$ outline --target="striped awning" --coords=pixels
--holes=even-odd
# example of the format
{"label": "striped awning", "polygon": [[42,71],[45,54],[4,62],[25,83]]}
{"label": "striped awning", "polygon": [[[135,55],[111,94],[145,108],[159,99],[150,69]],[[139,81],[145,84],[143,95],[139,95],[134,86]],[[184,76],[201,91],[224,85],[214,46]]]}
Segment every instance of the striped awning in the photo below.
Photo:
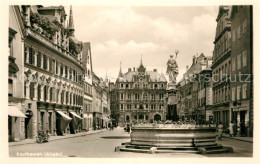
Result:
{"label": "striped awning", "polygon": [[73,119],[61,111],[55,111],[58,113],[66,120],[71,120]]}
{"label": "striped awning", "polygon": [[80,119],[83,119],[81,117],[74,112],[70,112],[71,114]]}
{"label": "striped awning", "polygon": [[8,115],[14,117],[28,118],[19,110],[20,109],[16,106],[12,105],[13,106],[8,106]]}

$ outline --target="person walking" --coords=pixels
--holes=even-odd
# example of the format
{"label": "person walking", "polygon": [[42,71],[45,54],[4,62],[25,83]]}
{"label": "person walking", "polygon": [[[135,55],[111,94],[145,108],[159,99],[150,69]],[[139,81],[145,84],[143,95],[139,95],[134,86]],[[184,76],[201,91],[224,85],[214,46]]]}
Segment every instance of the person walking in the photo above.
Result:
{"label": "person walking", "polygon": [[229,125],[229,129],[230,137],[233,137],[234,135],[234,125],[232,120],[231,123]]}
{"label": "person walking", "polygon": [[218,140],[222,140],[223,127],[222,122],[220,122],[217,127],[218,136]]}

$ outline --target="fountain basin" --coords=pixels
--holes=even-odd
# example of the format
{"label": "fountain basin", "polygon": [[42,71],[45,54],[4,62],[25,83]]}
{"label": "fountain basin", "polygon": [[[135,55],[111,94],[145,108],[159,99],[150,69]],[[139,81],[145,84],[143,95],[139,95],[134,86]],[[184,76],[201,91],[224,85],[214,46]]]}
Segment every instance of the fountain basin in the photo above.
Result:
{"label": "fountain basin", "polygon": [[204,153],[202,154],[209,153],[225,153],[234,151],[231,147],[225,147],[217,143],[216,142],[216,128],[211,126],[182,125],[172,125],[174,124],[169,125],[159,124],[160,125],[142,124],[144,125],[139,125],[132,127],[130,137],[131,141],[126,143],[122,143],[122,146],[116,147],[115,151],[123,151],[143,153]]}

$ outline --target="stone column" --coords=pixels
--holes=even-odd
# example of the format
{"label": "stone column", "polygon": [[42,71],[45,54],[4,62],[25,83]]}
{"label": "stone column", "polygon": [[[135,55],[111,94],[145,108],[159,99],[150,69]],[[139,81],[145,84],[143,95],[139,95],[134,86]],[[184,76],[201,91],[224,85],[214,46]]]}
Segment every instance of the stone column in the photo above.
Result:
{"label": "stone column", "polygon": [[68,90],[68,105],[71,104],[70,99],[70,92]]}
{"label": "stone column", "polygon": [[30,93],[29,86],[30,82],[28,80],[26,83],[25,81],[26,91],[26,99],[30,99],[30,95],[29,97]]}
{"label": "stone column", "polygon": [[50,98],[49,100],[50,96],[49,94],[50,90],[50,86],[45,86],[47,87],[46,91],[47,89],[46,98],[46,102],[50,102]]}
{"label": "stone column", "polygon": [[34,95],[33,100],[38,100],[38,93],[37,95],[38,91],[38,83],[37,83],[35,84],[34,85]]}
{"label": "stone column", "polygon": [[41,96],[40,101],[44,101],[44,85],[42,85],[40,86],[41,92]]}
{"label": "stone column", "polygon": [[47,68],[46,70],[49,71],[50,70],[49,65],[49,59],[51,59],[47,56],[46,55],[46,60],[47,64],[46,62]]}
{"label": "stone column", "polygon": [[37,66],[37,54],[35,50],[33,50],[33,54],[34,62],[34,66],[38,67]]}
{"label": "stone column", "polygon": [[26,52],[26,63],[29,63],[29,47],[26,47],[27,51]]}
{"label": "stone column", "polygon": [[61,91],[63,90],[60,90],[57,92],[58,96],[58,103],[61,104]]}
{"label": "stone column", "polygon": [[43,68],[43,53],[41,53],[41,68]]}

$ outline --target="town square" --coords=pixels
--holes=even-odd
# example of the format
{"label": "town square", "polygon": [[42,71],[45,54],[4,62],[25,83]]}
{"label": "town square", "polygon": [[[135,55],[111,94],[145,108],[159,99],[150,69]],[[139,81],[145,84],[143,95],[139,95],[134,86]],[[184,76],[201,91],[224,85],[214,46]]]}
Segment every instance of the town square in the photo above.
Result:
{"label": "town square", "polygon": [[254,110],[253,27],[253,5],[182,6],[104,6],[70,5],[9,5],[8,30],[8,65],[8,149],[10,158],[32,157],[61,158],[170,158],[179,157],[183,158],[244,157],[253,157],[254,129],[255,114]]}

